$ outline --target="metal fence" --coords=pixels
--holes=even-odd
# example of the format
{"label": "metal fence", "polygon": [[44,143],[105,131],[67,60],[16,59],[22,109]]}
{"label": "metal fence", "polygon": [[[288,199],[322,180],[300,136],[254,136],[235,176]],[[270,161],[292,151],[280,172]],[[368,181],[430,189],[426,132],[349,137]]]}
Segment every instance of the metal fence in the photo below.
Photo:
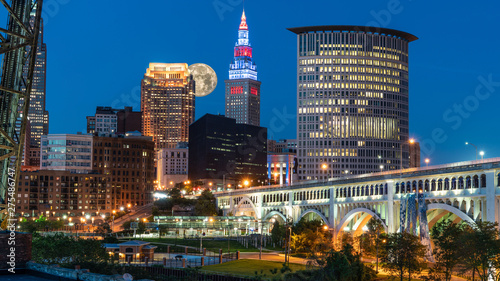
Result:
{"label": "metal fence", "polygon": [[221,255],[213,253],[207,253],[206,255],[198,254],[193,254],[191,253],[187,255],[183,254],[172,254],[169,258],[165,257],[158,257],[151,260],[143,258],[142,260],[137,260],[131,259],[130,261],[124,258],[121,258],[117,261],[121,264],[130,264],[131,266],[154,267],[180,268],[195,267],[200,267],[209,265],[213,265],[223,263],[237,259],[237,253],[223,254]]}

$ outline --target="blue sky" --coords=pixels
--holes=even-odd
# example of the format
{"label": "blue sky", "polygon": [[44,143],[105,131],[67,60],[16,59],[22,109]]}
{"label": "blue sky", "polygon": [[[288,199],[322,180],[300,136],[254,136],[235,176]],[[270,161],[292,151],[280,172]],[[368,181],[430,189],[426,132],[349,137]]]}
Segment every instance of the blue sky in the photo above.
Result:
{"label": "blue sky", "polygon": [[[274,139],[296,137],[296,36],[285,28],[312,25],[373,25],[406,31],[420,38],[410,44],[410,134],[422,143],[422,157],[429,157],[432,164],[436,164],[475,159],[474,148],[465,146],[465,140],[474,143],[486,152],[485,158],[500,156],[498,121],[497,116],[500,98],[500,40],[498,34],[500,4],[493,1],[468,2],[401,0],[379,1],[348,1],[246,0],[245,7],[254,57],[262,84],[261,91],[261,125],[269,127]],[[47,108],[50,113],[50,133],[74,133],[87,130],[85,116],[92,115],[97,105],[133,106],[135,110],[140,110],[140,82],[149,62],[166,62],[207,63],[218,73],[218,86],[210,96],[196,99],[196,119],[207,113],[224,113],[224,81],[227,77],[243,5],[241,0],[207,0],[185,1],[157,0],[133,1],[96,1],[48,0],[44,2],[45,38],[48,50],[47,75]]]}

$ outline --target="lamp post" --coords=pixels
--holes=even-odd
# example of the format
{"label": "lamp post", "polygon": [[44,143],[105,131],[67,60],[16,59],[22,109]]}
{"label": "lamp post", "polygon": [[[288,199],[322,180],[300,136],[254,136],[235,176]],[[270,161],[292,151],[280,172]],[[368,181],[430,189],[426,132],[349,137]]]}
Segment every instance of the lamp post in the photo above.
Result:
{"label": "lamp post", "polygon": [[481,157],[481,160],[483,160],[483,157],[485,153],[484,151],[480,151],[479,153]]}
{"label": "lamp post", "polygon": [[383,172],[384,166],[385,165],[380,165],[379,167],[381,172]]}
{"label": "lamp post", "polygon": [[408,144],[409,145],[414,143],[416,141],[412,138],[407,141],[409,142],[403,142],[401,145],[400,150],[401,148],[400,153],[400,170],[403,170],[403,148],[404,144]]}
{"label": "lamp post", "polygon": [[428,165],[430,161],[430,160],[431,159],[427,158],[423,161],[425,162],[427,167],[428,167]]}
{"label": "lamp post", "polygon": [[112,232],[114,232],[114,219],[116,211],[117,210],[113,210],[112,213],[112,228],[111,226]]}
{"label": "lamp post", "polygon": [[[321,166],[321,168],[325,171],[327,171],[328,167],[329,166],[325,163],[324,162]],[[328,170],[327,177],[327,181],[329,177],[329,172]]]}
{"label": "lamp post", "polygon": [[260,232],[261,232],[260,235],[260,245],[259,260],[263,259],[262,258],[262,246],[263,230],[263,222],[264,221],[260,220],[261,225]]}
{"label": "lamp post", "polygon": [[477,160],[477,154],[478,156],[477,146],[471,143],[467,142],[464,144],[469,145],[470,145],[474,147],[476,151],[476,162]]}

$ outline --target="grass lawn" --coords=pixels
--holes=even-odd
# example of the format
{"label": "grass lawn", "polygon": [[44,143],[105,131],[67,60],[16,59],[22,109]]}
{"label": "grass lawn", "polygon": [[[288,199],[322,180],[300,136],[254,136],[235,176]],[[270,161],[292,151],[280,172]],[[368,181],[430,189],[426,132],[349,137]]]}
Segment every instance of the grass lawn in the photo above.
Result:
{"label": "grass lawn", "polygon": [[[147,241],[159,247],[155,252],[164,252],[162,250],[166,251],[166,246],[160,247],[161,245],[155,243],[155,242],[186,246],[196,247],[199,248],[200,246],[200,239],[186,239],[164,238],[144,238],[143,241]],[[228,241],[220,239],[215,240],[210,238],[205,238],[207,239],[203,239],[203,247],[210,251],[218,253],[221,248],[225,254],[228,250]],[[235,240],[230,240],[229,247],[231,252],[239,251],[242,252],[257,252],[260,250],[250,245],[249,244],[249,248],[246,248],[241,244]],[[171,250],[177,250],[178,248],[174,249],[171,246]],[[183,252],[185,250],[179,248],[181,251],[179,252]]]}
{"label": "grass lawn", "polygon": [[[264,278],[269,279],[275,276],[281,275],[280,269],[283,267],[281,262],[258,260],[242,259],[221,264],[206,266],[201,269],[201,271],[212,272],[235,275],[242,276],[253,277],[257,276],[255,274],[256,270],[260,276],[265,274]],[[294,272],[300,270],[304,270],[306,265],[298,264],[292,264],[291,262],[290,267]],[[277,269],[277,274],[273,275],[269,270]]]}

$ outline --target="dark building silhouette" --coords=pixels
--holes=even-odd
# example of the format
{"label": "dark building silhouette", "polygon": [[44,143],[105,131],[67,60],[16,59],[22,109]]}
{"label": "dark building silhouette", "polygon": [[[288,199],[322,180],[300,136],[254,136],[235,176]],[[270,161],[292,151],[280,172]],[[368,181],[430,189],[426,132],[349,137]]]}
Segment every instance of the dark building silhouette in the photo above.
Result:
{"label": "dark building silhouette", "polygon": [[205,179],[220,179],[233,180],[242,184],[247,180],[249,185],[256,185],[264,182],[267,176],[267,170],[266,166],[267,158],[267,129],[262,127],[244,124],[237,124],[235,119],[229,118],[219,115],[206,114],[191,125],[189,129],[189,166],[188,171],[189,179],[193,181]]}

